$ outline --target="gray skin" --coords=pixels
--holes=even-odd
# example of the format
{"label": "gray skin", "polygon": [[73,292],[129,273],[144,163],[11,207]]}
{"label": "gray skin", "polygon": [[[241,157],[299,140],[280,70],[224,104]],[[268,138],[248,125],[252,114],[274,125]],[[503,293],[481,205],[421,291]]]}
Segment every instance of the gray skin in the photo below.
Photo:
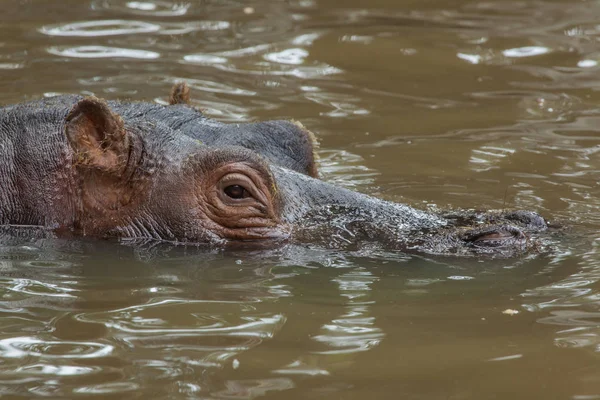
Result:
{"label": "gray skin", "polygon": [[546,222],[537,214],[525,211],[480,213],[460,212],[441,214],[427,213],[408,206],[384,201],[332,185],[315,178],[314,136],[300,125],[285,121],[273,121],[249,124],[224,124],[209,120],[189,104],[183,86],[175,86],[169,106],[146,103],[107,102],[93,97],[63,96],[0,108],[0,225],[41,227],[60,237],[81,237],[146,239],[179,243],[275,243],[286,242],[309,243],[332,248],[354,249],[365,246],[439,254],[487,254],[509,256],[534,248],[528,234],[546,230]]}

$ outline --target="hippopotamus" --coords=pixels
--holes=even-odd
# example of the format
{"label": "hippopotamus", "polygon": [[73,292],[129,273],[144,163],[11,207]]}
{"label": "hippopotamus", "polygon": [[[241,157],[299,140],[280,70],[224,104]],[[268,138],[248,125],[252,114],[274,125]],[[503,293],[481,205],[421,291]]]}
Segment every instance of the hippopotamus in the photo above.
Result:
{"label": "hippopotamus", "polygon": [[81,237],[154,240],[180,244],[211,244],[221,246],[238,243],[253,246],[293,242],[341,249],[371,246],[406,252],[470,255],[477,254],[512,255],[533,248],[531,234],[545,230],[548,223],[532,211],[488,211],[427,212],[406,205],[382,200],[330,184],[320,179],[315,155],[316,137],[300,123],[282,120],[251,123],[228,124],[209,119],[189,102],[189,88],[184,84],[177,84],[171,92],[169,104],[142,102],[107,101],[96,97],[63,95],[0,108],[0,225],[16,227],[41,227],[57,237]]}

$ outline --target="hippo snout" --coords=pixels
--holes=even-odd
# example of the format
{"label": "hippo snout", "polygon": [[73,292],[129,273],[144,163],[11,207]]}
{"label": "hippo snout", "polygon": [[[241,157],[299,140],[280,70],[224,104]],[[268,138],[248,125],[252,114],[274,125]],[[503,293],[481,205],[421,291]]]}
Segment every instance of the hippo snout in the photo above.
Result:
{"label": "hippo snout", "polygon": [[502,213],[496,216],[492,216],[487,220],[488,224],[464,231],[457,236],[463,241],[467,247],[476,248],[507,248],[516,249],[520,248],[525,249],[529,247],[529,237],[528,233],[545,231],[548,227],[547,221],[537,213],[531,211],[519,210],[515,210]]}
{"label": "hippo snout", "polygon": [[530,239],[530,234],[544,231],[548,229],[548,222],[536,212],[521,210],[513,210],[499,213],[487,213],[480,220],[481,225],[465,229],[456,233],[457,240],[472,251],[487,253],[486,248],[493,252],[493,249],[504,251],[504,250],[513,252],[530,248],[533,242]]}
{"label": "hippo snout", "polygon": [[536,212],[523,210],[516,210],[514,211],[506,212],[501,215],[506,220],[517,224],[523,227],[528,230],[537,231],[542,231],[548,229],[548,224],[546,220]]}
{"label": "hippo snout", "polygon": [[535,212],[519,210],[492,212],[456,212],[446,215],[447,225],[438,232],[433,231],[419,247],[420,250],[424,250],[436,254],[455,254],[460,255],[491,254],[499,256],[512,256],[536,247],[537,241],[531,236],[547,230],[549,226],[546,220]]}

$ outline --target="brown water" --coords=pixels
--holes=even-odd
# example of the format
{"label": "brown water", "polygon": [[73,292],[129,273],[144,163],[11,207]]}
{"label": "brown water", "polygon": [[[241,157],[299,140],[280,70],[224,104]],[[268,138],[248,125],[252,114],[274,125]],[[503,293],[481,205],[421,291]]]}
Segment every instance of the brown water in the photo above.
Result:
{"label": "brown water", "polygon": [[81,241],[54,242],[5,240],[0,253],[0,391],[2,398],[47,398],[358,399],[600,399],[600,189],[600,1],[514,1],[350,0],[226,1],[22,0],[5,3],[0,18],[0,103],[7,104],[59,93],[91,93],[105,98],[165,101],[172,82],[185,79],[193,89],[194,103],[219,120],[236,122],[285,117],[299,120],[319,135],[323,178],[354,189],[422,207],[528,208],[571,226],[550,253],[509,260],[491,260],[421,257],[381,253],[344,253],[294,246],[252,252],[133,246]]}

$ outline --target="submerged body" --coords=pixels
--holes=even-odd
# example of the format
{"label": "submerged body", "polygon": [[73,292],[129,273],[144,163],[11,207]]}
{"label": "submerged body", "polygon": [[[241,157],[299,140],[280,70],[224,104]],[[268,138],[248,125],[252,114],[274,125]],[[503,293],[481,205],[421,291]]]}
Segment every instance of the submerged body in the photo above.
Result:
{"label": "submerged body", "polygon": [[528,233],[546,229],[545,221],[533,212],[432,214],[408,206],[384,201],[329,184],[318,179],[314,153],[314,136],[299,124],[283,121],[242,124],[225,124],[210,120],[187,103],[186,85],[178,85],[172,93],[171,104],[108,102],[95,98],[63,96],[7,107],[0,109],[0,225],[44,226],[59,236],[77,236],[139,238],[185,243],[221,243],[227,241],[297,241],[337,247],[359,246],[366,243],[406,251],[412,250],[442,254],[490,253],[508,255],[528,248]]}

